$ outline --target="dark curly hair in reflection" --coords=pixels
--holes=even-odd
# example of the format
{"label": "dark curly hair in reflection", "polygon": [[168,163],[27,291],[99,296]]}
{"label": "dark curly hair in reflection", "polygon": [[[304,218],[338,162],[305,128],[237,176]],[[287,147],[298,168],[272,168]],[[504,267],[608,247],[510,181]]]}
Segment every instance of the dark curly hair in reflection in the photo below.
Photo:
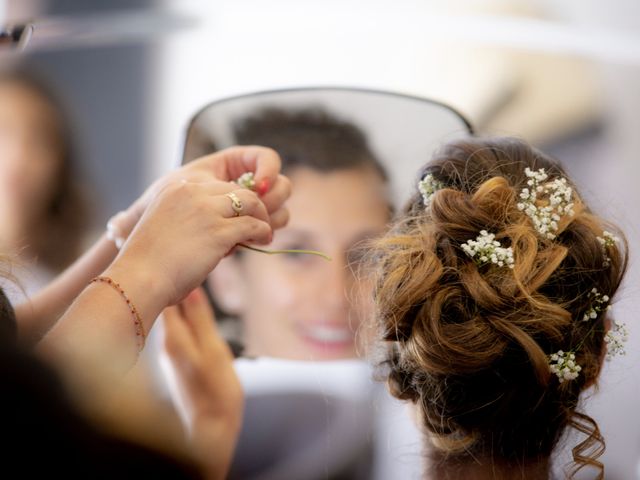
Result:
{"label": "dark curly hair in reflection", "polygon": [[[386,345],[385,372],[393,395],[416,404],[433,445],[434,469],[449,470],[486,462],[519,471],[528,466],[544,463],[543,477],[548,474],[548,458],[568,425],[587,436],[573,449],[574,467],[570,476],[586,465],[597,468],[602,479],[604,467],[597,459],[604,452],[604,440],[595,421],[577,410],[581,392],[595,383],[601,368],[608,320],[604,311],[588,322],[580,321],[591,305],[589,293],[593,287],[613,298],[627,267],[626,240],[606,253],[597,238],[606,230],[625,238],[614,225],[608,224],[589,209],[574,188],[574,215],[562,218],[556,239],[546,239],[534,229],[531,219],[517,207],[520,190],[526,186],[525,167],[535,170],[545,168],[550,180],[567,176],[560,166],[522,141],[506,138],[460,140],[446,145],[421,172],[421,178],[430,174],[445,187],[434,194],[427,210],[417,192],[389,233],[372,247],[376,276],[377,319]],[[478,266],[459,246],[477,236],[482,229],[493,232],[502,245],[513,248],[514,269]],[[559,350],[573,350],[582,369],[577,379],[562,383],[550,372],[548,355]]]}

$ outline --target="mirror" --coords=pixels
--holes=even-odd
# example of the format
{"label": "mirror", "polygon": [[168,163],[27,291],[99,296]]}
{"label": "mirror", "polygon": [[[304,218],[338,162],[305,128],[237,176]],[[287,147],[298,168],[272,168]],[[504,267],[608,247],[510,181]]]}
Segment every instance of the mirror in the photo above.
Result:
{"label": "mirror", "polygon": [[271,255],[242,251],[224,260],[210,276],[206,286],[217,311],[222,330],[232,345],[241,345],[246,356],[264,356],[295,360],[336,360],[366,356],[368,335],[364,323],[370,311],[370,295],[365,278],[358,275],[358,265],[364,254],[363,242],[383,233],[392,215],[416,190],[419,169],[442,143],[455,137],[471,135],[472,128],[465,118],[450,107],[432,100],[385,92],[347,88],[305,88],[264,92],[234,97],[211,103],[198,112],[189,124],[184,147],[183,163],[235,144],[254,144],[272,147],[283,157],[283,172],[291,178],[294,188],[289,204],[291,220],[286,228],[276,232],[272,248],[321,250],[332,258],[331,262],[307,255]]}

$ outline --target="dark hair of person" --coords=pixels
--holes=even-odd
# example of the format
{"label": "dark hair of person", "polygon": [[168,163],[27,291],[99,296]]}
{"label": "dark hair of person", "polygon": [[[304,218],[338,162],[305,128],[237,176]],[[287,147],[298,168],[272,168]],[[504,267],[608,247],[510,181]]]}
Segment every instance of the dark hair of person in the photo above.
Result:
{"label": "dark hair of person", "polygon": [[371,148],[363,131],[353,123],[339,119],[320,108],[286,109],[271,107],[262,110],[235,123],[234,128],[235,139],[238,144],[247,145],[259,145],[269,147],[277,151],[283,160],[282,171],[287,173],[298,167],[305,167],[323,173],[352,168],[369,167],[379,174],[383,180],[387,181],[387,174]]}

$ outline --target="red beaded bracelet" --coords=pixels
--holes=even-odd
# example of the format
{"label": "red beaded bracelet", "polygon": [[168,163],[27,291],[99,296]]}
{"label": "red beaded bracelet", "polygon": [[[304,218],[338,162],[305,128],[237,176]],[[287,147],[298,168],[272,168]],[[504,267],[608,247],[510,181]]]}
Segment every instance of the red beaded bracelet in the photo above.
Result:
{"label": "red beaded bracelet", "polygon": [[105,276],[99,276],[92,279],[90,283],[99,282],[108,284],[120,294],[125,301],[134,319],[135,330],[139,353],[144,348],[146,337],[142,320],[136,308],[126,294],[123,288],[115,281],[109,277]]}

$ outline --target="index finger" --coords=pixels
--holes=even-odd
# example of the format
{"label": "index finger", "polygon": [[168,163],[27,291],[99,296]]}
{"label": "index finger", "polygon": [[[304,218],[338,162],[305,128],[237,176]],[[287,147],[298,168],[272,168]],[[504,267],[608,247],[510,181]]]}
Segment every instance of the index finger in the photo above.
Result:
{"label": "index finger", "polygon": [[276,151],[267,147],[255,146],[234,146],[196,160],[189,165],[195,165],[199,168],[203,167],[208,171],[212,172],[217,179],[227,181],[235,180],[245,173],[250,172],[254,173],[258,193],[263,196],[276,182],[281,169],[281,159]]}

